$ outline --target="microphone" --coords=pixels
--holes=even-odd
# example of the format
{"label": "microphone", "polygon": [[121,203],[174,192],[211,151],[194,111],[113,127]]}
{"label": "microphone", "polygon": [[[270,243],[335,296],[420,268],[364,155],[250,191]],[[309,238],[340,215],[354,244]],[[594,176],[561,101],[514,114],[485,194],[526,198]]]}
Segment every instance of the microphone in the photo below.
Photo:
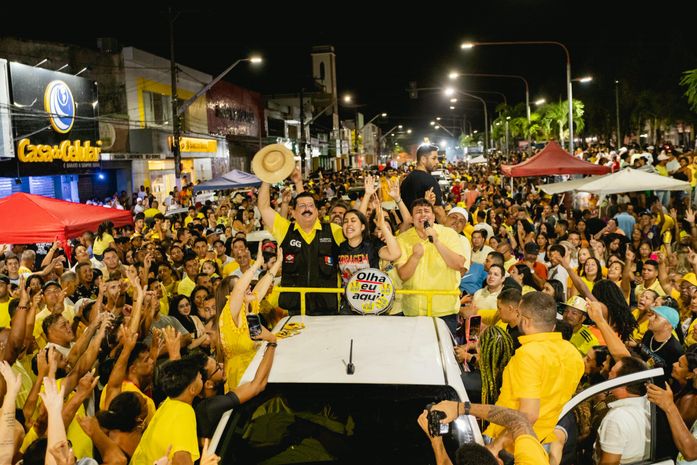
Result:
{"label": "microphone", "polygon": [[[424,221],[423,225],[424,227],[424,229],[430,228],[431,226],[429,222],[428,221]],[[433,242],[433,238],[431,235],[427,235],[428,239],[432,244]]]}

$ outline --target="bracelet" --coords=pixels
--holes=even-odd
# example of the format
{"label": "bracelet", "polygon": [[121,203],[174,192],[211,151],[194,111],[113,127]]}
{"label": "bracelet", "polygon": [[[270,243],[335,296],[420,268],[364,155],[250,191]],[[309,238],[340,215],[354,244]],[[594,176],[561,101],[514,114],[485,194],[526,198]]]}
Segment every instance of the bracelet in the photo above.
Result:
{"label": "bracelet", "polygon": [[458,402],[456,403],[457,407],[457,417],[461,416],[460,413],[460,403]]}
{"label": "bracelet", "polygon": [[277,347],[278,344],[275,342],[268,342],[267,344],[267,348],[269,347],[273,347],[273,348]]}

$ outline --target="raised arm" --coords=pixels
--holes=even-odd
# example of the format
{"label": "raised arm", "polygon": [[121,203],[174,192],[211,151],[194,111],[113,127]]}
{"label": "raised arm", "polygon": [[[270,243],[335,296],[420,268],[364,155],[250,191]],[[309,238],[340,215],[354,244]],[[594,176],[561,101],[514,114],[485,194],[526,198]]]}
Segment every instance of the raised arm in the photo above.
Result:
{"label": "raised arm", "polygon": [[270,201],[270,185],[266,182],[262,182],[259,190],[258,201],[258,207],[261,214],[265,229],[270,232],[273,230],[274,221],[277,213],[271,206]]}
{"label": "raised arm", "polygon": [[3,399],[1,412],[0,425],[0,464],[11,464],[18,445],[15,441],[17,423],[15,419],[16,398],[21,388],[21,374],[15,375],[10,366],[6,361],[0,361],[0,373],[6,385],[6,393]]}
{"label": "raised arm", "polygon": [[270,286],[273,282],[274,278],[280,269],[282,264],[283,258],[283,252],[281,247],[279,246],[277,250],[276,260],[274,264],[267,272],[258,282],[253,291],[257,298],[257,299],[262,300],[266,294]]}
{"label": "raised arm", "polygon": [[368,206],[372,199],[377,189],[376,183],[377,181],[375,177],[367,173],[364,177],[364,195],[359,205],[358,210],[365,215],[367,215]]}
{"label": "raised arm", "polygon": [[613,359],[617,361],[626,356],[630,356],[630,352],[619,337],[614,331],[603,315],[603,303],[596,301],[591,301],[590,299],[586,299],[587,304],[588,316],[592,319],[596,326],[600,331],[603,337]]}
{"label": "raised arm", "polygon": [[391,261],[398,260],[401,256],[401,250],[396,239],[385,221],[383,211],[381,206],[379,203],[378,205],[375,218],[377,226],[382,232],[385,245],[378,252],[381,259]]}
{"label": "raised arm", "polygon": [[265,389],[272,365],[277,343],[275,335],[262,326],[262,332],[258,338],[268,342],[266,349],[252,381],[241,385],[233,390],[242,404],[246,402],[260,393]]}
{"label": "raised arm", "polygon": [[47,377],[43,379],[45,391],[40,394],[40,395],[48,413],[47,440],[47,445],[45,459],[46,465],[56,465],[57,463],[51,451],[58,445],[67,441],[65,428],[62,417],[63,401],[65,393],[65,384],[59,390],[55,379]]}
{"label": "raised arm", "polygon": [[400,182],[398,178],[388,180],[389,194],[394,200],[398,208],[402,218],[402,221],[399,225],[399,231],[402,232],[406,231],[411,225],[413,220],[408,206],[404,202],[401,197],[400,188]]}
{"label": "raised arm", "polygon": [[563,257],[557,252],[552,252],[550,257],[553,257],[567,272],[572,281],[573,285],[582,297],[589,299],[593,301],[597,301],[588,287],[581,279],[576,272],[570,265],[567,258],[565,256]]}
{"label": "raised arm", "polygon": [[229,307],[233,320],[239,327],[239,321],[238,321],[240,309],[244,303],[244,298],[247,289],[261,267],[263,262],[262,244],[260,240],[259,247],[256,261],[252,264],[248,270],[243,273],[236,283],[229,297]]}
{"label": "raised arm", "polygon": [[121,393],[122,384],[126,377],[128,359],[137,341],[138,334],[130,331],[125,325],[120,326],[120,337],[122,344],[122,349],[116,361],[109,377],[107,385],[109,389],[102,392],[102,394],[105,398],[104,404],[107,409],[112,399]]}

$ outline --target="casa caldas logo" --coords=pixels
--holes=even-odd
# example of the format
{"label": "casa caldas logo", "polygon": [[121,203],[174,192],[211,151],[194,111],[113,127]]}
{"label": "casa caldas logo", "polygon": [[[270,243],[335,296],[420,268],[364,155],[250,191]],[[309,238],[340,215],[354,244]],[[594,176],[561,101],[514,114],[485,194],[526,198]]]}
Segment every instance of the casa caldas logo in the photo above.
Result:
{"label": "casa caldas logo", "polygon": [[[78,140],[64,140],[56,144],[35,144],[28,138],[23,138],[18,142],[17,155],[20,161],[27,163],[42,163],[58,161],[72,163],[99,162],[102,143],[99,139],[95,142]],[[73,127],[76,115],[76,104],[72,93],[68,85],[60,80],[53,80],[46,87],[44,94],[44,108],[49,118],[50,124],[54,131],[60,134],[67,134]]]}
{"label": "casa caldas logo", "polygon": [[71,91],[67,84],[60,80],[54,80],[47,85],[44,94],[44,107],[49,117],[51,125],[56,132],[63,134],[68,133],[72,128],[74,123],[76,111],[76,105]]}

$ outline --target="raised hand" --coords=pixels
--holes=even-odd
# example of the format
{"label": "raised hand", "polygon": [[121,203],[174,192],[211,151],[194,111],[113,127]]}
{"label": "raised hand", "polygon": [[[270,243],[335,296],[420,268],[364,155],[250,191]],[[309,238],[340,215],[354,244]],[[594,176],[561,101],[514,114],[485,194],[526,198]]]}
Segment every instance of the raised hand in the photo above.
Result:
{"label": "raised hand", "polygon": [[49,452],[56,462],[56,465],[73,465],[76,463],[74,453],[72,449],[66,440],[62,440],[54,444],[49,450]]}
{"label": "raised hand", "polygon": [[39,394],[48,412],[57,412],[60,416],[63,405],[65,385],[62,385],[59,391],[55,378],[44,377],[43,381],[44,387],[44,392],[40,392]]}
{"label": "raised hand", "polygon": [[365,198],[370,198],[376,191],[376,178],[369,174],[364,175],[364,192]]}
{"label": "raised hand", "polygon": [[292,198],[292,190],[289,188],[284,188],[281,195],[282,203],[290,203],[290,202]]}
{"label": "raised hand", "polygon": [[174,357],[178,358],[180,353],[181,345],[181,335],[172,326],[168,326],[164,328],[163,333],[166,347],[171,360]]}
{"label": "raised hand", "polygon": [[255,263],[256,266],[259,270],[264,264],[263,249],[263,245],[262,241],[259,241],[258,246],[258,250]]}
{"label": "raised hand", "polygon": [[627,264],[631,263],[635,261],[636,257],[635,253],[630,248],[629,244],[627,244],[625,255],[626,260]]}
{"label": "raised hand", "polygon": [[79,381],[77,387],[77,393],[82,395],[86,397],[92,392],[97,385],[99,380],[99,376],[95,376],[95,369],[93,369],[86,373]]}
{"label": "raised hand", "polygon": [[290,176],[291,181],[295,184],[302,183],[302,175],[300,171],[299,167],[296,166]]}
{"label": "raised hand", "polygon": [[431,205],[435,205],[436,199],[436,195],[433,190],[433,186],[424,193],[424,197]]}
{"label": "raised hand", "polygon": [[603,313],[603,304],[597,301],[591,301],[590,299],[586,299],[587,308],[588,316],[596,323],[600,322],[605,320]]}
{"label": "raised hand", "polygon": [[21,375],[13,372],[10,366],[5,360],[0,361],[0,373],[2,376],[4,378],[7,390],[7,396],[11,396],[16,397],[21,387]]}
{"label": "raised hand", "polygon": [[399,178],[396,178],[392,179],[388,179],[388,190],[390,197],[391,197],[396,201],[401,199],[400,190],[400,183]]}
{"label": "raised hand", "polygon": [[695,222],[695,213],[690,206],[688,208],[685,214],[685,220],[692,224],[696,223]]}

